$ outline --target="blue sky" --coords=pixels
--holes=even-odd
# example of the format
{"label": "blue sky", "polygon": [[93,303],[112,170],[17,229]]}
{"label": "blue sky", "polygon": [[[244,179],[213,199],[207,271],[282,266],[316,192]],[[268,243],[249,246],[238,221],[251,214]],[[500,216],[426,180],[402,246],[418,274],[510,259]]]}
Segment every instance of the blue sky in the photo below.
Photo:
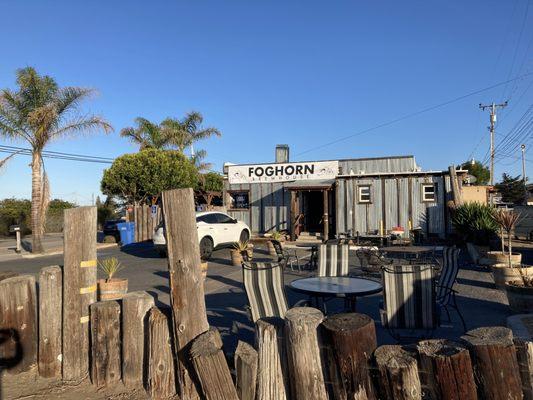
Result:
{"label": "blue sky", "polygon": [[[85,105],[85,110],[106,116],[116,130],[111,135],[93,135],[50,144],[48,150],[112,157],[137,150],[117,133],[139,115],[157,122],[168,116],[179,117],[191,109],[203,113],[206,124],[218,127],[224,136],[199,143],[218,171],[224,162],[271,162],[276,142],[290,144],[292,160],[345,158],[413,154],[424,169],[442,169],[465,160],[473,151],[476,158],[483,159],[488,147],[488,113],[479,111],[478,103],[510,100],[509,107],[500,114],[497,136],[507,133],[533,102],[533,75],[435,110],[305,154],[311,148],[446,101],[533,70],[533,3],[525,20],[527,0],[435,1],[225,1],[74,1],[0,0],[2,48],[0,54],[0,87],[14,87],[14,70],[28,65],[36,67],[40,73],[52,75],[62,85],[90,86],[97,89],[100,95]],[[47,159],[46,163],[53,195],[86,204],[97,194],[104,165]],[[29,158],[16,157],[0,175],[0,197],[30,197]],[[520,160],[506,158],[497,163],[497,175],[505,171],[520,174]],[[532,162],[527,162],[529,173],[533,174]]]}

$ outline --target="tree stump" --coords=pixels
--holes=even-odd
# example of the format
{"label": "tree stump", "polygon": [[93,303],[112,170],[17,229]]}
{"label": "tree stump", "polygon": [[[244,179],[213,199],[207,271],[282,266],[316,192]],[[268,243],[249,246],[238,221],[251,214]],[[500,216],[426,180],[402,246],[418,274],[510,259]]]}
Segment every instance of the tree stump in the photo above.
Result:
{"label": "tree stump", "polygon": [[190,349],[190,357],[205,399],[210,400],[239,400],[225,356],[222,350],[222,341],[219,332],[215,328],[211,328],[210,330],[198,336],[193,342]]}
{"label": "tree stump", "polygon": [[155,305],[153,297],[145,292],[133,292],[125,295],[122,299],[123,356],[122,373],[123,381],[126,386],[131,388],[142,387],[147,384],[148,366],[146,354],[147,354],[148,338],[148,312]]}
{"label": "tree stump", "polygon": [[0,351],[1,367],[6,368],[9,373],[14,374],[31,369],[37,362],[37,346],[38,342],[37,311],[35,279],[32,275],[22,275],[4,279],[0,283],[0,332],[1,338]]}
{"label": "tree stump", "polygon": [[255,400],[256,396],[257,377],[258,367],[258,354],[256,350],[246,342],[240,341],[239,342],[235,353],[234,360],[236,375],[236,383],[237,393],[240,400]]}
{"label": "tree stump", "polygon": [[329,379],[332,383],[334,398],[340,400],[357,398],[366,399],[376,399],[370,372],[370,364],[372,355],[377,346],[377,342],[374,321],[367,315],[355,313],[346,313],[344,314],[337,314],[327,318],[323,323],[325,345],[327,349],[330,372]]}
{"label": "tree stump", "polygon": [[160,309],[153,307],[149,312],[149,336],[150,340],[149,345],[149,394],[154,399],[165,399],[174,396],[176,393],[175,373],[171,339],[170,338],[170,326],[168,318]]}
{"label": "tree stump", "polygon": [[63,364],[62,373],[64,381],[79,381],[87,377],[89,373],[89,306],[96,301],[97,290],[96,281],[97,270],[96,253],[96,233],[97,218],[96,207],[78,207],[64,210],[64,249],[63,282]]}
{"label": "tree stump", "polygon": [[327,400],[327,397],[318,336],[318,327],[323,320],[324,316],[320,310],[309,307],[296,307],[287,311],[285,318],[287,355],[289,370],[292,397],[296,400]]}
{"label": "tree stump", "polygon": [[58,266],[45,267],[41,269],[39,277],[39,342],[38,363],[40,377],[61,377],[62,361],[62,269]]}
{"label": "tree stump", "polygon": [[118,301],[105,301],[95,303],[90,306],[91,322],[91,344],[92,356],[91,375],[92,381],[98,388],[112,385],[121,381],[121,373],[120,314],[121,310]]}
{"label": "tree stump", "polygon": [[468,332],[461,338],[467,343],[472,359],[475,371],[475,375],[478,380],[480,397],[489,400],[509,400],[522,399],[522,394],[520,377],[518,363],[511,330],[504,327],[481,327]]}
{"label": "tree stump", "polygon": [[515,338],[514,343],[517,355],[522,385],[522,389],[524,396],[524,400],[533,400],[533,342],[520,338]]}
{"label": "tree stump", "polygon": [[376,386],[379,392],[379,398],[385,400],[418,400],[422,399],[422,395],[421,386],[418,373],[418,369],[415,352],[398,345],[384,345],[377,348],[374,355],[378,373],[375,380]]}
{"label": "tree stump", "polygon": [[421,341],[417,346],[420,362],[420,366],[419,370],[423,388],[427,390],[431,399],[454,400],[477,400],[477,395],[470,355],[467,349],[463,346],[457,343],[451,341],[440,339]]}
{"label": "tree stump", "polygon": [[285,321],[280,318],[272,317],[270,318],[262,318],[256,321],[256,340],[258,351],[258,369],[257,400],[283,400],[287,399],[290,389],[288,383],[288,374],[284,333]]}

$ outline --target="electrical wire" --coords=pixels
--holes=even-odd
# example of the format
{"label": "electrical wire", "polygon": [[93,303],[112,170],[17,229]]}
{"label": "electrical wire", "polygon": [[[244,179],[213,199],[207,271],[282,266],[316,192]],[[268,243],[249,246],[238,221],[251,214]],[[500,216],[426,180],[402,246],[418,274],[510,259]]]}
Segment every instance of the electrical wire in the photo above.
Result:
{"label": "electrical wire", "polygon": [[[51,154],[44,154],[43,152],[42,157],[45,158],[63,160],[83,162],[99,163],[106,164],[112,164],[112,160],[102,160],[93,158],[83,157],[75,157],[59,155]],[[31,149],[16,150],[7,148],[1,145],[0,146],[0,153],[15,154],[25,155],[28,156],[32,156],[32,152]]]}

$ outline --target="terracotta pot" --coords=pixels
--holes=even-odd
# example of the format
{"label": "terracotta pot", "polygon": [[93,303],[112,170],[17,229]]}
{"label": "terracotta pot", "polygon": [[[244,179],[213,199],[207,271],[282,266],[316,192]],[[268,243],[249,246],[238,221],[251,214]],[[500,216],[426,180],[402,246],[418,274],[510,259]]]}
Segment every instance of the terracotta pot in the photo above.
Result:
{"label": "terracotta pot", "polygon": [[[242,257],[239,250],[233,249],[230,250],[232,265],[235,266],[241,266],[243,261]],[[253,258],[253,248],[249,247],[247,251],[248,252],[248,256],[250,260]]]}
{"label": "terracotta pot", "polygon": [[506,293],[511,310],[517,313],[529,313],[533,312],[533,287],[525,287],[520,279],[519,281],[515,281],[507,282],[505,286]]}
{"label": "terracotta pot", "polygon": [[108,282],[104,279],[100,279],[97,281],[98,287],[98,300],[102,301],[107,300],[116,300],[120,299],[127,293],[128,289],[128,279],[114,278]]}
{"label": "terracotta pot", "polygon": [[521,266],[517,264],[514,268],[510,268],[505,262],[504,264],[498,264],[492,265],[492,270],[494,282],[498,288],[504,290],[506,282],[520,280],[520,269],[525,274],[529,276],[533,276],[533,267],[526,267],[518,268]]}
{"label": "terracotta pot", "polygon": [[[491,265],[498,264],[504,264],[508,263],[509,258],[507,253],[503,253],[500,251],[490,251],[485,254],[487,259]],[[521,264],[522,258],[522,253],[512,253],[511,257],[511,261],[513,265],[517,264]]]}
{"label": "terracotta pot", "polygon": [[205,281],[207,275],[208,267],[208,262],[201,262],[200,268],[201,266],[201,272],[203,280]]}

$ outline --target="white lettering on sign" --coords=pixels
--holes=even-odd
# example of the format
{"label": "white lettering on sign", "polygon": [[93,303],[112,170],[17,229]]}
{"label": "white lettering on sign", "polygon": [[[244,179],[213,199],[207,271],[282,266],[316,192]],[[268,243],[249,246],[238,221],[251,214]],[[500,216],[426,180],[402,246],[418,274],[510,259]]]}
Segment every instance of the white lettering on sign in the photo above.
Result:
{"label": "white lettering on sign", "polygon": [[301,180],[317,180],[334,179],[338,173],[338,161],[323,161],[319,162],[284,163],[251,165],[231,165],[228,169],[228,179],[230,184],[258,183],[281,182]]}

